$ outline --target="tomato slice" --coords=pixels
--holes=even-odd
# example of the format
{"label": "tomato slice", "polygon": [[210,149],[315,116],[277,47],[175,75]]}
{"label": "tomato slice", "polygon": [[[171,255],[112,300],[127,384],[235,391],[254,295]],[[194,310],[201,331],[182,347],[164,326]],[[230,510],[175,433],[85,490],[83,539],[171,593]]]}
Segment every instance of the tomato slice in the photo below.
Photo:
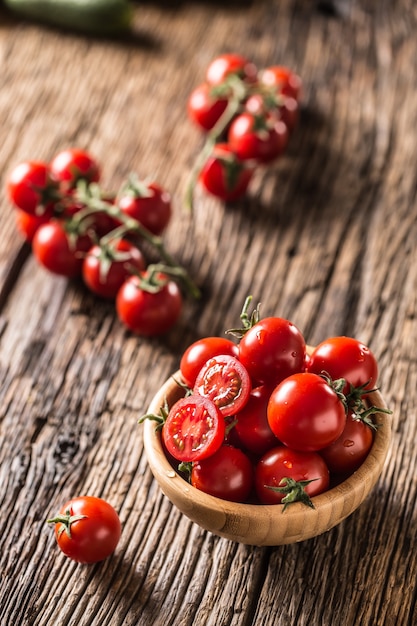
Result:
{"label": "tomato slice", "polygon": [[191,395],[177,401],[170,410],[162,429],[162,438],[168,452],[176,459],[183,462],[192,462],[204,459],[210,456],[219,449],[225,438],[225,421],[217,407],[210,399],[197,395]]}
{"label": "tomato slice", "polygon": [[220,355],[209,359],[200,371],[197,377],[194,387],[194,393],[198,394],[212,400],[224,417],[233,415],[241,409],[247,403],[251,390],[251,382],[249,374],[243,364],[236,358],[230,355]]}

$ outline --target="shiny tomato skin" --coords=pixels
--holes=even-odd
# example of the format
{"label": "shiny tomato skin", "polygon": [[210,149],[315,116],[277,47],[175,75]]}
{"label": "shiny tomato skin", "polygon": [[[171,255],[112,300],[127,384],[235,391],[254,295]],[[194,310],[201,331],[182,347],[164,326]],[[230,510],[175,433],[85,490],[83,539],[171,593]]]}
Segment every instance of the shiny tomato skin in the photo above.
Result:
{"label": "shiny tomato skin", "polygon": [[248,372],[238,359],[228,354],[224,355],[218,355],[213,357],[207,361],[197,376],[193,389],[194,393],[210,398],[216,405],[224,417],[233,415],[240,410],[246,403],[249,397],[251,389],[251,382]]}
{"label": "shiny tomato skin", "polygon": [[378,374],[378,366],[376,358],[369,348],[361,342],[354,338],[343,336],[327,338],[316,347],[310,356],[308,367],[308,371],[313,373],[320,374],[324,372],[333,380],[344,378],[351,386],[358,387],[365,385],[365,389],[369,390],[374,388],[377,382]]}
{"label": "shiny tomato skin", "polygon": [[91,246],[91,239],[84,235],[77,238],[72,243],[65,229],[65,225],[58,220],[53,220],[41,225],[37,230],[33,237],[32,246],[33,252],[35,257],[40,264],[51,272],[60,275],[70,278],[78,277],[81,273],[82,265],[85,254]]}
{"label": "shiny tomato skin", "polygon": [[148,183],[141,196],[138,191],[136,194],[130,193],[123,194],[118,201],[118,207],[124,214],[136,220],[152,233],[159,236],[165,229],[170,221],[172,214],[172,201],[170,193],[155,182]]}
{"label": "shiny tomato skin", "polygon": [[205,82],[195,88],[191,93],[188,99],[187,106],[188,115],[191,120],[204,131],[210,131],[217,123],[226,109],[228,104],[227,98],[216,97],[213,93],[213,88]]}
{"label": "shiny tomato skin", "polygon": [[208,158],[199,175],[199,180],[204,189],[210,194],[227,202],[233,202],[245,194],[254,173],[254,167],[246,164],[239,160],[231,148],[227,143],[218,143],[214,148],[212,153]]}
{"label": "shiny tomato skin", "polygon": [[257,69],[255,65],[245,57],[239,54],[233,53],[225,53],[213,59],[207,68],[206,73],[206,82],[212,85],[219,85],[232,75],[237,75],[243,80],[249,82],[254,82],[257,77]]}
{"label": "shiny tomato skin", "polygon": [[283,66],[271,66],[261,71],[259,77],[260,82],[269,87],[275,88],[277,92],[293,98],[299,100],[301,95],[302,83],[300,76],[288,68]]}
{"label": "shiny tomato skin", "polygon": [[[146,261],[141,251],[135,246],[126,240],[118,240],[113,248],[105,250],[97,244],[93,246],[87,253],[83,262],[82,269],[82,276],[85,284],[92,292],[101,297],[110,299],[114,299],[123,283],[134,273],[139,273],[145,270],[146,266]],[[117,259],[118,254],[124,255],[121,259]]]}
{"label": "shiny tomato skin", "polygon": [[7,183],[7,191],[10,201],[18,208],[32,215],[45,215],[51,217],[53,213],[53,203],[49,197],[54,191],[56,187],[51,178],[51,173],[48,164],[38,161],[25,161],[16,166],[9,175]]}
{"label": "shiny tomato skin", "polygon": [[225,434],[225,421],[215,404],[209,399],[196,395],[190,395],[177,401],[170,409],[162,428],[162,439],[165,448],[172,457],[181,462],[193,462],[204,459],[214,454],[223,443]]}
{"label": "shiny tomato skin", "polygon": [[238,440],[243,448],[259,456],[280,443],[270,428],[267,417],[267,408],[271,392],[271,388],[264,386],[253,389],[245,405],[234,417],[236,423],[234,427]]}
{"label": "shiny tomato skin", "polygon": [[304,451],[318,451],[330,445],[340,437],[346,424],[346,412],[343,404],[333,389],[322,377],[315,374],[303,372],[286,377],[272,392],[268,405],[268,422],[276,437],[285,445],[295,450]]}
{"label": "shiny tomato skin", "polygon": [[339,438],[330,446],[320,450],[320,454],[324,459],[331,473],[341,475],[348,476],[357,470],[362,464],[366,458],[373,444],[373,433],[371,427],[359,419],[355,419],[351,411],[347,417],[345,428]]}
{"label": "shiny tomato skin", "polygon": [[306,493],[311,497],[327,490],[330,482],[329,471],[325,462],[317,452],[301,452],[290,449],[283,445],[279,445],[265,453],[255,467],[255,488],[257,496],[262,504],[280,504],[285,495],[275,491],[269,487],[278,488],[284,486],[279,483],[286,478],[291,478],[297,482],[311,480],[305,488]]}
{"label": "shiny tomato skin", "polygon": [[253,382],[258,385],[265,384],[272,386],[276,385],[289,375],[303,371],[305,366],[306,346],[304,338],[299,329],[291,322],[285,319],[277,317],[268,317],[262,319],[246,332],[239,342],[239,359],[248,371]]}
{"label": "shiny tomato skin", "polygon": [[[59,547],[66,556],[79,563],[88,564],[102,561],[113,553],[117,546],[121,535],[121,524],[118,514],[110,504],[99,498],[91,496],[80,496],[70,500],[60,509],[60,516],[86,516],[81,519],[76,520],[69,524],[70,536],[66,529],[66,524],[58,521],[55,522],[55,536]],[[47,520],[52,522],[55,520]]]}
{"label": "shiny tomato skin", "polygon": [[158,291],[154,293],[142,289],[140,285],[140,277],[133,275],[126,280],[118,291],[116,298],[116,311],[121,322],[132,332],[136,334],[149,337],[162,335],[170,330],[178,319],[182,309],[182,298],[180,290],[175,281],[167,279],[165,285]]}
{"label": "shiny tomato skin", "polygon": [[288,129],[285,123],[280,120],[271,120],[269,124],[263,116],[255,116],[248,112],[244,112],[234,118],[231,124],[228,133],[228,142],[230,147],[241,161],[254,160],[260,163],[265,164],[269,163],[277,158],[283,153],[288,142]]}
{"label": "shiny tomato skin", "polygon": [[27,242],[31,243],[38,228],[44,224],[48,223],[50,217],[46,215],[39,216],[30,214],[22,210],[16,208],[15,213],[16,224],[17,228]]}
{"label": "shiny tomato skin", "polygon": [[55,156],[50,163],[50,169],[55,180],[65,184],[70,188],[75,187],[79,180],[85,180],[89,183],[94,182],[98,182],[100,178],[100,168],[97,161],[86,150],[75,148],[69,148],[62,151]]}
{"label": "shiny tomato skin", "polygon": [[221,499],[233,502],[246,502],[251,492],[253,484],[253,467],[251,462],[244,452],[239,449],[229,445],[225,444],[220,447],[218,451],[209,457],[193,464],[191,475],[191,484],[196,488],[208,494]]}
{"label": "shiny tomato skin", "polygon": [[194,386],[197,376],[207,361],[212,357],[224,354],[228,354],[236,357],[238,354],[238,346],[232,341],[223,337],[205,337],[194,342],[186,349],[181,358],[180,365],[180,369],[183,380],[191,389]]}

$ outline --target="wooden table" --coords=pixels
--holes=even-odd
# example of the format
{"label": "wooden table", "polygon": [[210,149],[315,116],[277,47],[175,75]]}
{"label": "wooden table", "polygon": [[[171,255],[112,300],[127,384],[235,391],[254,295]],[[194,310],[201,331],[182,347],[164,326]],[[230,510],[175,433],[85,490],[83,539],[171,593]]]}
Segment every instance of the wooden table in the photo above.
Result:
{"label": "wooden table", "polygon": [[[416,623],[416,445],[417,363],[416,274],[417,210],[416,206],[417,48],[415,10],[409,2],[317,2],[281,0],[212,3],[191,1],[174,3],[145,2],[138,8],[134,37],[121,40],[94,39],[22,21],[1,10],[0,168],[2,189],[11,167],[26,159],[49,159],[64,147],[77,146],[89,149],[102,163],[105,186],[115,190],[131,171],[156,178],[174,194],[175,215],[166,235],[166,247],[189,270],[204,292],[200,303],[187,303],[180,322],[166,337],[149,341],[129,334],[118,321],[112,304],[100,301],[79,284],[48,273],[38,265],[16,231],[14,214],[4,192],[1,197],[2,231],[0,249],[0,399],[0,624],[5,625],[244,625],[409,625]],[[380,362],[380,388],[393,413],[393,441],[385,469],[373,493],[353,515],[330,532],[301,544],[272,548],[246,547],[206,533],[183,517],[161,493],[147,466],[138,422],[161,383],[177,368],[182,351],[199,336],[219,334],[235,325],[247,294],[262,303],[261,314],[285,317],[297,324],[311,345],[331,335],[350,334],[369,344]],[[300,123],[282,160],[258,175],[248,195],[232,208],[198,191],[193,218],[182,209],[185,182],[203,140],[184,114],[188,94],[202,79],[208,62],[224,50],[245,53],[261,68],[279,62],[294,68],[304,79],[304,96]],[[71,496],[87,493],[105,498],[118,510],[123,526],[121,542],[112,558],[93,566],[80,566],[62,556],[45,521]]]}

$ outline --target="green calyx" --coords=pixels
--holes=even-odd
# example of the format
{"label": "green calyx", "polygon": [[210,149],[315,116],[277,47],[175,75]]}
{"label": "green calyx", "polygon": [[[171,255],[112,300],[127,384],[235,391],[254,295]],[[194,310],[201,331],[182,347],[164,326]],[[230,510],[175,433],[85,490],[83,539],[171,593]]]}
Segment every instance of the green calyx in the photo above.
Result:
{"label": "green calyx", "polygon": [[71,525],[75,522],[87,518],[87,515],[72,515],[71,511],[70,509],[66,509],[64,514],[59,514],[54,517],[47,520],[47,523],[56,524],[61,524],[61,527],[58,532],[59,537],[64,531],[71,539]]}
{"label": "green calyx", "polygon": [[280,482],[281,487],[266,486],[277,493],[285,494],[281,501],[284,506],[282,512],[284,512],[289,505],[295,502],[300,502],[312,508],[315,508],[309,496],[305,490],[306,486],[317,479],[297,481],[289,477],[285,477]]}

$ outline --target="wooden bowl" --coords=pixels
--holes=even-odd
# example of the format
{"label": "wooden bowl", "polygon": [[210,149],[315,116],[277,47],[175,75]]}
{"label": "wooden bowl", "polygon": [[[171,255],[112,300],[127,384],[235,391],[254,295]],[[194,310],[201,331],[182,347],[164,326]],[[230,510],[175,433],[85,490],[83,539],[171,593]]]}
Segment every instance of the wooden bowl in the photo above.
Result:
{"label": "wooden bowl", "polygon": [[[156,429],[156,423],[148,418],[144,423],[144,445],[150,468],[162,491],[183,514],[204,529],[224,538],[245,544],[260,546],[272,546],[289,544],[306,540],[326,532],[350,515],[365,499],[375,485],[381,473],[388,450],[391,436],[391,422],[390,415],[383,413],[376,413],[375,418],[380,427],[376,431],[373,445],[366,459],[357,471],[346,480],[329,490],[312,498],[314,509],[298,502],[291,504],[283,513],[283,504],[264,505],[233,503],[214,497],[194,488],[175,471],[165,456],[161,443],[160,434]],[[169,407],[185,393],[175,380],[181,380],[179,371],[164,383],[156,394],[149,407],[148,413],[157,414],[166,401]],[[370,394],[371,405],[387,409],[380,392]]]}

